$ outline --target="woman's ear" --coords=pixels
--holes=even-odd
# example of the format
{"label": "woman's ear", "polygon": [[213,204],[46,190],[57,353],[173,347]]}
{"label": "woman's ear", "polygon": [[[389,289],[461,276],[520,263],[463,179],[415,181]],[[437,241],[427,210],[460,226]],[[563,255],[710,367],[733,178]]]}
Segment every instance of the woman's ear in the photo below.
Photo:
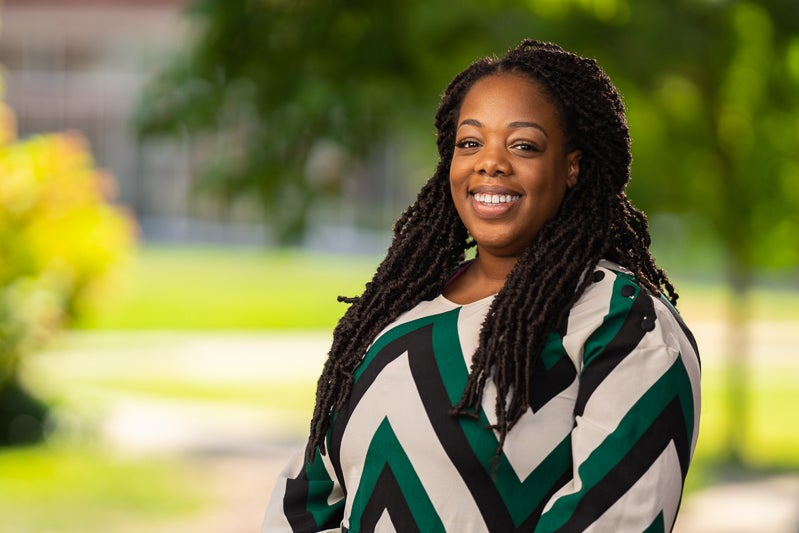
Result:
{"label": "woman's ear", "polygon": [[580,162],[582,154],[581,150],[575,150],[566,155],[568,168],[567,171],[567,179],[566,181],[568,189],[572,187],[577,183],[580,169]]}

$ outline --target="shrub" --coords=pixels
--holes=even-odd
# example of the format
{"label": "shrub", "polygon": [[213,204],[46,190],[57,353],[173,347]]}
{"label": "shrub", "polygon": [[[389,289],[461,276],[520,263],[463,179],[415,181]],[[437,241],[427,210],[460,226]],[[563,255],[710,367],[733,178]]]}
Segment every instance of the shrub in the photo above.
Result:
{"label": "shrub", "polygon": [[[16,440],[10,428],[19,427],[20,420],[27,420],[26,427],[31,428],[30,418],[42,421],[43,409],[18,383],[19,366],[24,356],[43,344],[53,334],[91,306],[101,294],[100,288],[117,265],[131,253],[134,243],[134,224],[124,211],[110,203],[114,188],[111,176],[96,169],[86,142],[78,132],[41,135],[25,140],[16,140],[13,112],[0,102],[0,398],[4,398],[0,420],[0,443]],[[19,405],[20,412],[15,412],[13,405]],[[8,399],[9,393],[20,401]]]}

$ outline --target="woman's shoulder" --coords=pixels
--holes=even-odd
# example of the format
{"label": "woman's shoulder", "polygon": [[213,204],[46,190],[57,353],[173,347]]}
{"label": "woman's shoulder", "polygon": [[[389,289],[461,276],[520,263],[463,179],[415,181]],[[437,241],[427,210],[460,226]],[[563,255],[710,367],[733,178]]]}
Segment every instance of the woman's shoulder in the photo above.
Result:
{"label": "woman's shoulder", "polygon": [[606,306],[620,305],[626,308],[628,303],[639,297],[649,297],[658,300],[662,298],[662,294],[654,294],[640,283],[633,272],[621,265],[609,260],[601,259],[592,272],[585,272],[590,279],[589,284],[574,306],[592,304]]}
{"label": "woman's shoulder", "polygon": [[[577,303],[592,303],[606,308],[609,315],[618,312],[628,313],[632,311],[642,312],[651,307],[655,309],[660,313],[667,313],[681,320],[680,314],[664,294],[652,292],[641,284],[633,272],[613,261],[601,259],[591,274],[591,282]],[[640,301],[639,305],[635,305],[636,301]]]}
{"label": "woman's shoulder", "polygon": [[587,271],[584,275],[588,277],[588,284],[583,292],[573,305],[569,313],[570,321],[577,320],[601,323],[603,318],[610,314],[614,314],[629,308],[629,304],[644,290],[631,271],[616,263],[602,258],[592,271]]}
{"label": "woman's shoulder", "polygon": [[606,259],[600,259],[593,273],[599,272],[608,273],[615,277],[621,276],[627,279],[635,281],[635,277],[632,271],[617,263]]}
{"label": "woman's shoulder", "polygon": [[663,295],[653,293],[641,285],[632,272],[619,264],[606,260],[601,260],[592,272],[587,273],[590,278],[589,284],[570,310],[565,330],[564,345],[573,357],[580,359],[589,355],[583,353],[585,346],[591,347],[590,351],[595,352],[609,343],[624,340],[636,344],[646,338],[648,343],[663,344],[678,347],[692,346],[695,352],[695,342],[691,333],[676,310]]}

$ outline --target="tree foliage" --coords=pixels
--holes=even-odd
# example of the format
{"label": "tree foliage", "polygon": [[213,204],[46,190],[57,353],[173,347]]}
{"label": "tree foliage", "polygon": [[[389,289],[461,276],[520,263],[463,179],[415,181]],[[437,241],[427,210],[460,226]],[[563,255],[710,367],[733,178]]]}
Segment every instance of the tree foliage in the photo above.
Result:
{"label": "tree foliage", "polygon": [[[623,71],[630,84],[626,93],[635,145],[636,173],[644,179],[633,180],[631,192],[648,211],[689,212],[708,223],[723,246],[736,286],[757,267],[790,267],[799,264],[799,247],[791,235],[799,234],[799,128],[799,79],[796,72],[799,20],[796,14],[781,11],[781,3],[732,2],[728,3],[686,2],[681,9],[662,10],[656,21],[651,18],[630,19],[627,35],[610,40],[627,42],[614,48],[615,63],[629,66]],[[658,27],[676,28],[667,48],[644,36],[655,34]],[[651,59],[653,67],[634,66],[639,56]]]}
{"label": "tree foliage", "polygon": [[84,139],[78,133],[48,134],[20,141],[15,138],[13,112],[0,102],[0,241],[0,445],[31,440],[41,435],[45,406],[25,390],[18,379],[21,361],[30,351],[39,347],[57,331],[80,313],[98,296],[97,290],[116,265],[131,252],[134,235],[132,221],[108,200],[112,182],[109,176],[95,169]]}
{"label": "tree foliage", "polygon": [[[244,195],[256,199],[284,242],[298,240],[305,230],[308,210],[319,196],[339,193],[342,176],[396,135],[428,138],[437,96],[451,76],[477,56],[500,53],[526,36],[556,41],[583,54],[597,57],[621,87],[627,101],[634,138],[635,172],[631,195],[649,211],[692,212],[712,226],[737,264],[790,266],[799,261],[798,247],[785,245],[799,228],[797,220],[797,79],[799,72],[798,19],[789,2],[704,1],[546,0],[481,2],[466,0],[455,7],[449,2],[336,0],[332,1],[197,0],[188,11],[197,31],[191,44],[143,93],[136,124],[142,136],[191,134],[204,153],[204,163],[197,187],[228,201]],[[344,158],[320,171],[314,157],[332,145]]]}
{"label": "tree foliage", "polygon": [[[438,95],[452,75],[485,51],[507,48],[523,36],[524,22],[534,22],[529,12],[518,8],[491,8],[493,24],[485,24],[486,7],[476,2],[462,2],[457,7],[448,2],[338,0],[264,1],[240,0],[201,0],[194,3],[188,14],[196,24],[197,36],[190,48],[144,90],[136,124],[143,137],[188,132],[210,152],[197,185],[225,200],[254,194],[284,243],[298,240],[304,232],[309,207],[317,196],[336,191],[344,173],[383,147],[386,140],[410,129],[431,139],[432,117]],[[309,164],[324,146],[335,146],[349,163],[318,173]]]}

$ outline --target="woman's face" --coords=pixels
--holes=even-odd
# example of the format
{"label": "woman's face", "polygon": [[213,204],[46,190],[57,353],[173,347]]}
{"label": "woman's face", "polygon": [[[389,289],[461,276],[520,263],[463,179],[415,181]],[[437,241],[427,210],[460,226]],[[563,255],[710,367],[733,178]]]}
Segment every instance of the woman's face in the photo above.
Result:
{"label": "woman's face", "polygon": [[450,170],[451,193],[459,216],[476,242],[480,253],[503,257],[518,257],[545,223],[555,216],[563,199],[566,189],[576,183],[579,171],[580,151],[565,152],[563,132],[557,108],[532,79],[512,74],[494,74],[477,81],[467,93],[462,103],[456,126],[455,147]]}

